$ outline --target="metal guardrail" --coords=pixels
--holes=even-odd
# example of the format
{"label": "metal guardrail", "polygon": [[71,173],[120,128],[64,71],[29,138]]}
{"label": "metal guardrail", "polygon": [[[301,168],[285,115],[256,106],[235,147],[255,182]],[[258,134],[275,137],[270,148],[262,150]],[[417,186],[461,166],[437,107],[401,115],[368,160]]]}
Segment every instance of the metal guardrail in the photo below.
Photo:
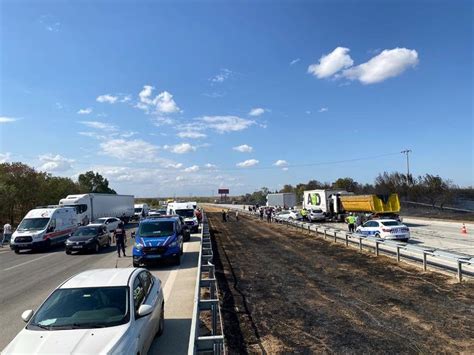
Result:
{"label": "metal guardrail", "polygon": [[[310,233],[315,232],[323,236],[324,239],[331,238],[336,242],[340,240],[344,241],[346,246],[350,244],[356,244],[361,252],[365,246],[373,249],[376,256],[383,252],[387,255],[396,256],[398,263],[403,258],[422,263],[423,269],[425,272],[429,264],[442,269],[456,272],[457,280],[461,283],[464,275],[474,276],[474,272],[467,272],[463,269],[463,265],[470,266],[474,266],[474,257],[467,256],[433,248],[377,238],[349,232],[339,229],[311,223],[277,218],[273,218],[274,221],[299,228]],[[238,211],[257,218],[259,216],[254,212],[238,209]],[[446,261],[455,264],[452,266],[446,265]],[[401,252],[406,250],[406,254]],[[431,260],[427,260],[429,255]],[[445,261],[444,264],[439,262]],[[415,254],[415,256],[407,254]]]}
{"label": "metal guardrail", "polygon": [[[226,354],[221,312],[219,302],[219,295],[217,283],[215,276],[215,266],[213,263],[213,254],[211,240],[207,218],[203,210],[201,233],[202,240],[199,257],[194,300],[194,305],[190,336],[188,350],[188,355],[192,355],[202,353],[217,354],[215,355]],[[211,331],[211,335],[200,335],[201,319],[202,312],[210,313]],[[208,291],[204,300],[202,297],[202,290]]]}

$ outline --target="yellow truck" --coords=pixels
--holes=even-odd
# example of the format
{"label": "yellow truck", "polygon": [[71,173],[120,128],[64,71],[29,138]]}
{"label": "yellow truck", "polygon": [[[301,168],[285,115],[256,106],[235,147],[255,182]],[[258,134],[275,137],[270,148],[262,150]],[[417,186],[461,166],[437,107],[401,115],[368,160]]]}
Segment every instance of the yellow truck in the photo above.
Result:
{"label": "yellow truck", "polygon": [[393,193],[389,195],[377,195],[373,194],[367,195],[341,195],[340,198],[341,204],[345,212],[361,212],[381,214],[385,214],[389,213],[394,214],[398,214],[400,211],[400,203],[398,195],[399,194]]}

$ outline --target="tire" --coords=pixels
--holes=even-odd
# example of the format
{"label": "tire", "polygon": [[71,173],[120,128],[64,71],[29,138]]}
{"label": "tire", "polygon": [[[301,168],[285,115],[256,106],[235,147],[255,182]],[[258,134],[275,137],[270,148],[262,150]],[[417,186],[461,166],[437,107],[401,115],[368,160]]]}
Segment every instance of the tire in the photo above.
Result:
{"label": "tire", "polygon": [[159,337],[163,334],[164,330],[165,323],[164,314],[164,304],[163,302],[162,307],[160,314],[160,317],[159,326],[156,334],[155,337]]}
{"label": "tire", "polygon": [[66,250],[65,252],[67,255],[71,255],[71,251],[70,250]]}
{"label": "tire", "polygon": [[133,267],[139,267],[140,266],[139,262],[133,261]]}
{"label": "tire", "polygon": [[15,254],[19,254],[20,252],[20,250],[18,249],[14,249]]}
{"label": "tire", "polygon": [[178,266],[181,264],[181,253],[179,253],[174,259],[174,264]]}
{"label": "tire", "polygon": [[380,238],[380,235],[381,234],[377,233],[374,235],[376,238]]}

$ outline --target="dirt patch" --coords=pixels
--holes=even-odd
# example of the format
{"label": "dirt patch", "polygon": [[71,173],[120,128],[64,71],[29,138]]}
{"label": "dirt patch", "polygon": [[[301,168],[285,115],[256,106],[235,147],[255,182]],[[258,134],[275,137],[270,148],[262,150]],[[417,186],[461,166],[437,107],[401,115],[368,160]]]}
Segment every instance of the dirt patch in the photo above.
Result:
{"label": "dirt patch", "polygon": [[361,253],[281,225],[269,224],[244,215],[239,221],[222,222],[218,210],[207,209],[216,258],[216,274],[221,292],[226,341],[230,353],[313,353],[317,352],[358,353],[430,353],[437,352],[474,353],[474,284],[454,284],[447,276],[431,273],[421,273],[419,269],[397,264],[393,259]]}

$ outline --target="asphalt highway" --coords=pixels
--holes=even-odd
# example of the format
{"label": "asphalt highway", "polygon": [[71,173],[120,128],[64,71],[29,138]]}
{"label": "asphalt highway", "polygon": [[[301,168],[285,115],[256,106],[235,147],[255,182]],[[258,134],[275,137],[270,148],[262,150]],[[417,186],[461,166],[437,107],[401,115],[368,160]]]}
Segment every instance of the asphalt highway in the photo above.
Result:
{"label": "asphalt highway", "polygon": [[[90,254],[66,255],[62,246],[45,252],[23,252],[17,255],[6,246],[0,249],[0,350],[6,346],[25,325],[20,316],[23,311],[29,309],[36,309],[49,294],[64,281],[70,277],[85,270],[100,268],[132,267],[131,251],[133,239],[128,238],[127,247],[127,257],[118,258],[114,246],[102,250],[97,254]],[[150,267],[151,272],[162,281],[165,298],[165,330],[163,335],[155,340],[149,354],[186,353],[191,322],[200,240],[200,234],[193,234],[190,241],[184,244],[184,253],[180,266],[174,266],[167,264]]]}

